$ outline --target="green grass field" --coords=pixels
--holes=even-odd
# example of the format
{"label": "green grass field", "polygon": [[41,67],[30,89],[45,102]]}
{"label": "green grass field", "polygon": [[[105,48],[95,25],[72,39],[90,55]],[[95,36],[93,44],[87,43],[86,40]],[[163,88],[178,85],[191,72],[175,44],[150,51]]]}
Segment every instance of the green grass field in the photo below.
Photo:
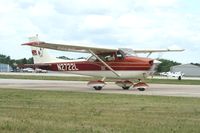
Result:
{"label": "green grass field", "polygon": [[51,132],[49,133],[72,132],[76,133],[79,132],[88,133],[95,132],[104,133],[111,132],[115,133],[120,132],[124,133],[128,132],[135,133],[137,132],[142,133],[190,133],[200,133],[200,98],[169,97],[149,96],[123,95],[121,94],[104,94],[82,93],[55,91],[44,91],[22,90],[2,89],[0,91],[0,133],[8,132],[20,133],[24,132],[29,133]]}
{"label": "green grass field", "polygon": [[[55,80],[72,81],[83,81],[98,80],[102,78],[94,77],[71,77],[55,76],[43,76],[37,75],[39,76],[33,75],[8,75],[0,74],[0,78],[7,79],[25,79],[42,80]],[[200,85],[200,81],[198,80],[180,80],[180,81],[176,79],[145,79],[145,82],[149,83],[160,84],[177,84],[194,85]],[[106,81],[116,81],[116,79],[106,79]]]}

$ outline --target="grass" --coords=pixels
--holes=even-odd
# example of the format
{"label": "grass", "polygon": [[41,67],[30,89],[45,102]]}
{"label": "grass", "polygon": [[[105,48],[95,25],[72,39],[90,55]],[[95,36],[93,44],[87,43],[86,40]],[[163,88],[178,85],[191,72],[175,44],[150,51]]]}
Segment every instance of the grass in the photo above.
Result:
{"label": "grass", "polygon": [[169,97],[149,96],[123,95],[124,94],[103,94],[83,93],[51,91],[18,90],[6,89],[0,89],[0,129],[1,133],[6,133],[11,132],[20,133],[24,132],[26,133],[49,132],[47,133],[73,132],[90,133],[95,132],[104,133],[111,132],[115,133],[119,132],[144,133],[187,133],[199,133],[200,129],[200,98]]}
{"label": "grass", "polygon": [[[80,76],[72,77],[55,76],[43,76],[37,75],[39,76],[33,75],[8,75],[0,74],[0,78],[7,79],[25,79],[42,80],[56,80],[73,81],[83,81],[98,80],[102,78],[94,77],[78,77]],[[175,84],[192,85],[200,85],[200,81],[198,80],[180,80],[180,81],[176,79],[145,79],[145,82],[149,83],[160,84]],[[105,81],[116,81],[116,79],[108,79]]]}

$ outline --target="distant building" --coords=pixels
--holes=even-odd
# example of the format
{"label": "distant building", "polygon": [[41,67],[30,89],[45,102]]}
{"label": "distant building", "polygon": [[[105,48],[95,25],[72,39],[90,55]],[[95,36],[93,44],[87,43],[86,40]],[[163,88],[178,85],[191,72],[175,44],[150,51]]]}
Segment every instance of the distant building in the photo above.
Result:
{"label": "distant building", "polygon": [[180,72],[184,73],[184,77],[185,76],[200,77],[200,66],[192,64],[184,64],[182,65],[172,66],[170,69],[171,72]]}
{"label": "distant building", "polygon": [[8,72],[12,69],[11,68],[8,64],[1,64],[0,62],[0,72]]}

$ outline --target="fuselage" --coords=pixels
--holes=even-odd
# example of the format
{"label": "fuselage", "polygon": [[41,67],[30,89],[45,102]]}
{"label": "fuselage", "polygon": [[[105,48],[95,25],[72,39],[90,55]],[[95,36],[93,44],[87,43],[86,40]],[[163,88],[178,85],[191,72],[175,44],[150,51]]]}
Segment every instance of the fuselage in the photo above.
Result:
{"label": "fuselage", "polygon": [[134,56],[128,56],[124,55],[121,53],[105,53],[101,54],[101,53],[97,55],[108,65],[121,77],[118,77],[107,67],[100,61],[93,56],[92,56],[86,60],[79,60],[81,61],[76,60],[72,60],[64,62],[46,63],[42,65],[37,65],[41,67],[40,68],[53,71],[57,71],[61,72],[77,74],[81,75],[94,76],[100,77],[117,78],[122,78],[120,79],[127,78],[138,78],[149,75],[149,74],[152,70],[153,65],[154,67],[153,59],[140,57]]}

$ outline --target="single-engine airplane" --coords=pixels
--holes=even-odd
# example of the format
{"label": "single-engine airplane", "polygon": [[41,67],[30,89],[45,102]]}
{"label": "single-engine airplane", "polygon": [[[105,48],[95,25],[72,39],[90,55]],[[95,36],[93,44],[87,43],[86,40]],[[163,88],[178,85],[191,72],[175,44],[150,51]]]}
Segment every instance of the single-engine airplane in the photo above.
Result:
{"label": "single-engine airplane", "polygon": [[[81,46],[77,46],[69,44],[60,44],[50,43],[39,41],[38,36],[29,38],[29,42],[21,45],[27,45],[32,47],[32,53],[34,61],[34,65],[38,68],[53,71],[58,71],[66,73],[70,73],[74,74],[92,76],[101,77],[101,79],[94,81],[89,81],[88,86],[92,87],[96,90],[100,90],[106,85],[105,80],[107,78],[115,78],[119,80],[115,82],[118,86],[122,87],[124,90],[128,90],[132,86],[140,91],[144,91],[149,86],[145,82],[141,81],[142,78],[148,76],[152,74],[159,61],[149,58],[149,54],[156,52],[174,52],[183,51],[183,49],[168,49],[146,50],[135,50],[131,49],[123,48],[116,49],[91,47]],[[51,49],[55,50],[75,52],[85,53],[89,53],[92,55],[87,59],[83,60],[66,60],[50,57],[46,51],[46,49]],[[137,56],[138,53],[147,53],[148,55],[146,58]],[[139,80],[135,83],[129,80],[131,79],[137,79]]]}

